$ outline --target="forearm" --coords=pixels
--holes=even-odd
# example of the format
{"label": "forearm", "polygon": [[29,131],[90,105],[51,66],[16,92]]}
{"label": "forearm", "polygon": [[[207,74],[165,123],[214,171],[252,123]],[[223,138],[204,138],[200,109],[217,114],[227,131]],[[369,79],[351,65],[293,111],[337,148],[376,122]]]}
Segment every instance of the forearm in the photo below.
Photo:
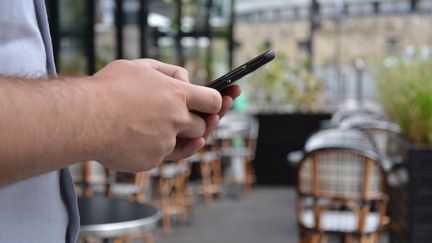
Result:
{"label": "forearm", "polygon": [[0,77],[0,185],[8,184],[25,178],[67,166],[72,163],[96,157],[99,144],[103,138],[98,132],[103,124],[98,123],[101,113],[96,114],[100,109],[95,101],[97,92],[85,78],[60,80],[56,79],[48,80],[29,80],[13,78]]}
{"label": "forearm", "polygon": [[[221,115],[228,109],[232,100],[239,93],[239,89],[231,89],[223,101],[220,93],[213,89],[193,85],[187,82],[187,71],[181,68],[147,59],[140,59],[131,61],[121,60],[112,62],[91,77],[74,79],[30,80],[0,77],[0,186],[32,176],[63,167],[75,162],[93,159],[112,169],[137,172],[150,169],[165,159],[177,160],[188,157],[204,145],[204,140]],[[197,114],[209,114],[203,116]]]}

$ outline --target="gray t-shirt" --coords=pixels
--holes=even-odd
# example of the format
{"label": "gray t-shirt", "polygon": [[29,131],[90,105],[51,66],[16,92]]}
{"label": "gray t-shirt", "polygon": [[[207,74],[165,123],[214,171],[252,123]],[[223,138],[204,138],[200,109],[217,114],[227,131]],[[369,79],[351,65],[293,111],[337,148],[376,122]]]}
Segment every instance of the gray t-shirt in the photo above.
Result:
{"label": "gray t-shirt", "polygon": [[[40,242],[46,243],[75,242],[78,228],[78,216],[75,196],[71,179],[67,168],[34,177],[9,185],[0,188],[0,242]],[[0,1],[0,75],[15,76],[30,78],[37,78],[56,75],[52,55],[52,51],[45,9],[44,0],[14,0],[12,1]],[[6,116],[0,119],[7,119]]]}

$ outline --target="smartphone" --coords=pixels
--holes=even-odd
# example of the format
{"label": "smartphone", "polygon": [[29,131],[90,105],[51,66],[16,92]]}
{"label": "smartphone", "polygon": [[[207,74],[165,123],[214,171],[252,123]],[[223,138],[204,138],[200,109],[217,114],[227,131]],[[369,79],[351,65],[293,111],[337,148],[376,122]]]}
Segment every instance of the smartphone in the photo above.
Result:
{"label": "smartphone", "polygon": [[241,78],[254,71],[275,58],[275,54],[273,50],[270,49],[258,56],[252,59],[246,63],[238,67],[224,75],[218,78],[207,85],[207,87],[213,88],[219,91],[224,89],[232,84]]}

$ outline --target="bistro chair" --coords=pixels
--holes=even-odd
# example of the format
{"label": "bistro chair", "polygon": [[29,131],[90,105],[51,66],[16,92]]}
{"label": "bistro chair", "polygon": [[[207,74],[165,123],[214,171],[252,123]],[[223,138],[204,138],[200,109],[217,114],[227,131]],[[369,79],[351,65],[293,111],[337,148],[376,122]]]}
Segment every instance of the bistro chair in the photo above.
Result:
{"label": "bistro chair", "polygon": [[372,109],[357,107],[359,108],[349,109],[341,109],[334,113],[332,117],[330,122],[333,127],[338,126],[340,125],[342,121],[348,118],[353,117],[363,117],[378,120],[386,120],[387,118],[385,114],[377,108],[376,109]]}
{"label": "bistro chair", "polygon": [[108,169],[108,180],[106,190],[105,192],[108,197],[117,197],[126,198],[132,201],[139,202],[145,202],[147,197],[149,193],[150,179],[150,173],[148,172],[131,173],[123,172],[116,172]]}
{"label": "bistro chair", "polygon": [[399,125],[387,120],[372,118],[374,117],[360,116],[353,117],[347,118],[341,122],[339,126],[343,128],[359,129],[367,133],[372,139],[379,153],[382,157],[382,161],[389,171],[393,167],[399,165],[402,161],[402,149],[401,149],[399,136],[401,132],[401,129]]}
{"label": "bistro chair", "polygon": [[181,225],[185,225],[193,213],[194,202],[193,199],[193,195],[188,183],[190,171],[187,161],[181,160],[177,161],[162,162],[157,168],[152,170],[151,172],[155,182],[153,186],[152,200],[154,205],[156,205],[160,208],[162,216],[162,230],[165,235],[171,232],[171,218],[176,217]]}
{"label": "bistro chair", "polygon": [[222,159],[227,158],[231,163],[231,167],[235,161],[242,161],[242,166],[241,175],[234,175],[235,179],[234,180],[242,185],[246,193],[250,192],[256,181],[255,172],[253,162],[255,155],[258,133],[259,128],[257,119],[251,116],[233,112],[230,112],[221,122],[215,130],[213,134],[214,139],[220,144],[220,154]]}
{"label": "bistro chair", "polygon": [[300,242],[325,242],[333,234],[342,236],[346,242],[352,242],[355,237],[362,243],[369,242],[378,242],[379,237],[388,220],[386,213],[387,204],[386,183],[386,175],[379,160],[379,156],[375,150],[369,138],[360,131],[354,130],[331,129],[318,132],[310,137],[305,147],[306,153],[298,166],[297,191],[297,216],[300,232]]}
{"label": "bistro chair", "polygon": [[211,139],[209,139],[208,142],[198,153],[199,172],[201,177],[201,182],[196,188],[196,192],[203,196],[205,206],[209,207],[214,196],[215,197],[220,199],[222,196],[223,185],[222,164],[220,154],[219,146]]}
{"label": "bistro chair", "polygon": [[69,167],[74,183],[76,192],[78,196],[83,196],[87,197],[91,196],[99,191],[101,187],[105,188],[108,178],[106,169],[102,165],[95,161],[86,161],[84,162],[77,163],[70,166]]}
{"label": "bistro chair", "polygon": [[400,126],[390,121],[384,120],[367,119],[360,117],[354,117],[344,120],[340,125],[341,127],[352,128],[356,128],[368,133],[372,138],[381,156],[381,159],[387,172],[387,176],[388,192],[390,201],[388,211],[391,221],[389,227],[392,236],[395,232],[404,232],[408,228],[406,220],[408,214],[406,208],[405,208],[409,200],[408,177],[407,164],[404,162],[405,152],[399,137],[401,130]]}

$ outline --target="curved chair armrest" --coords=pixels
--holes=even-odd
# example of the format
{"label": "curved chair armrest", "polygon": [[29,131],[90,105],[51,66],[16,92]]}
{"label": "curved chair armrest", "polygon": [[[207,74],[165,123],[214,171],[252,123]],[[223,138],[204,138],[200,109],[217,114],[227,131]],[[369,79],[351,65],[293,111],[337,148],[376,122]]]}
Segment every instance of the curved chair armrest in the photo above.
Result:
{"label": "curved chair armrest", "polygon": [[303,160],[304,154],[303,150],[297,150],[295,151],[289,152],[287,155],[287,162],[291,167],[296,168],[297,168],[301,161]]}

